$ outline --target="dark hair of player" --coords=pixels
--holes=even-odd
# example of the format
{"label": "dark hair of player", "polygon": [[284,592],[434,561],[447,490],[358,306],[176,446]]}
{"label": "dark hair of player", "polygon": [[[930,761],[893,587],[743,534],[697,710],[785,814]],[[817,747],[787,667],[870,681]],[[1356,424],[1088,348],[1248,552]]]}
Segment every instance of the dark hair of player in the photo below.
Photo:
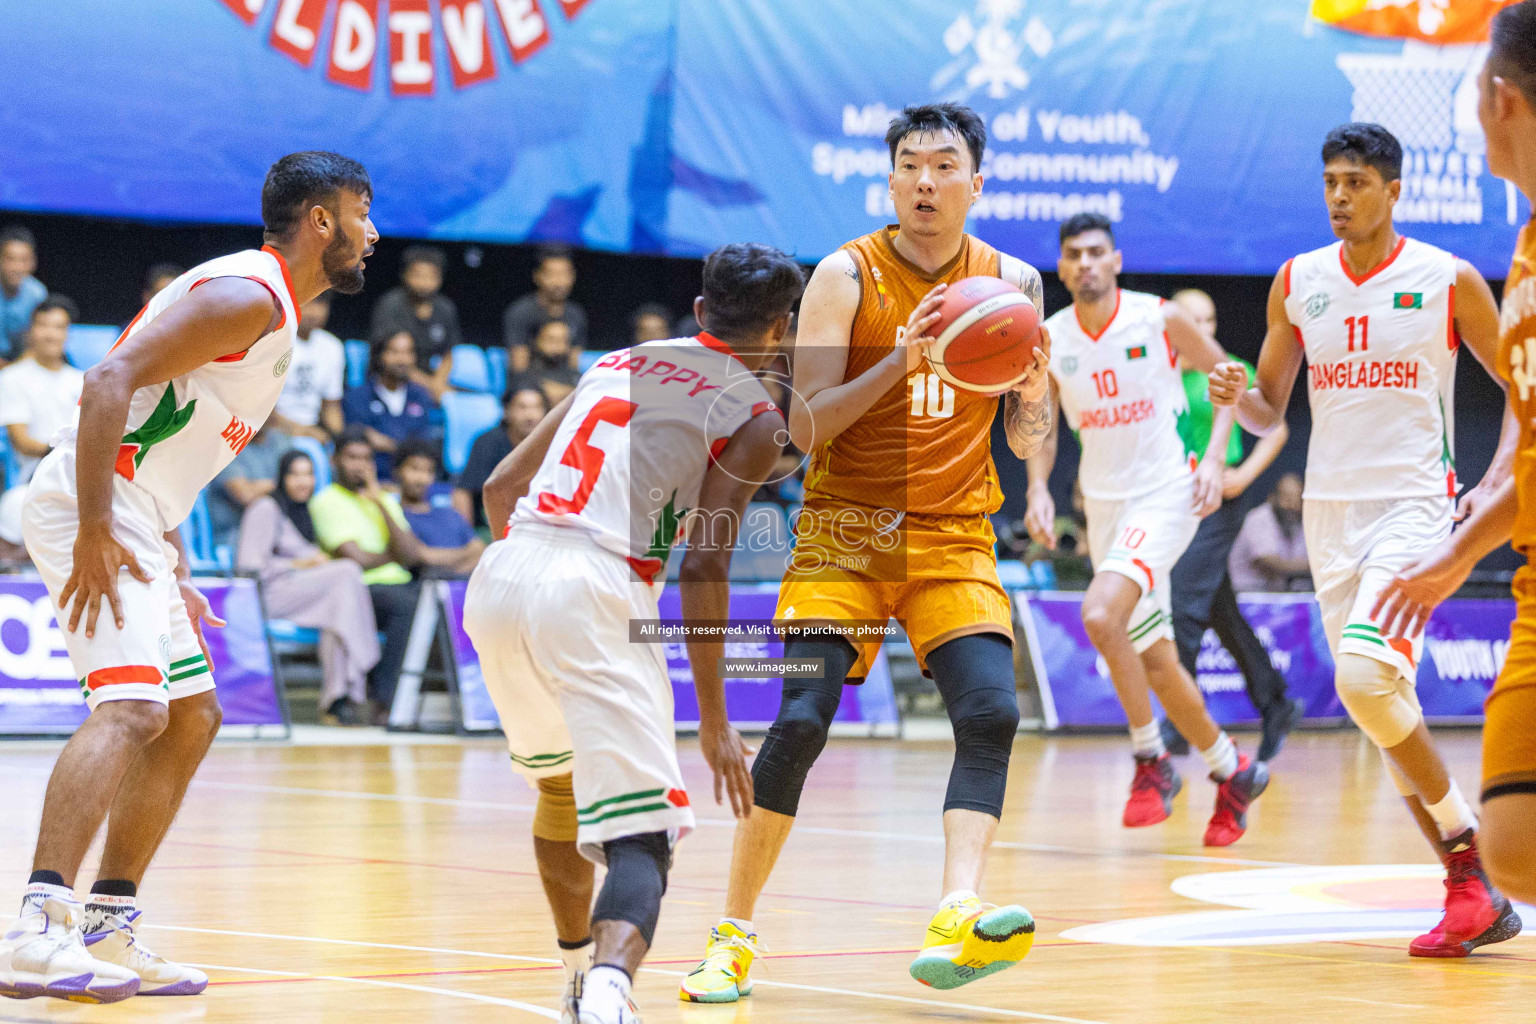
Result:
{"label": "dark hair of player", "polygon": [[1114,242],[1112,222],[1103,214],[1084,211],[1072,216],[1062,223],[1059,230],[1059,240],[1063,245],[1070,238],[1092,231],[1102,231]]}
{"label": "dark hair of player", "polygon": [[351,424],[346,426],[336,438],[334,451],[338,455],[350,446],[356,444],[360,444],[372,450],[372,446],[369,440],[366,428],[360,424]]}
{"label": "dark hair of player", "polygon": [[1373,123],[1355,122],[1339,126],[1329,132],[1322,146],[1321,154],[1324,165],[1341,157],[1378,170],[1385,183],[1400,179],[1403,155],[1400,143],[1386,128]]}
{"label": "dark hair of player", "polygon": [[426,438],[410,438],[400,442],[397,448],[393,464],[397,469],[409,459],[415,457],[425,458],[431,461],[435,472],[440,465],[441,459],[439,445]]}
{"label": "dark hair of player", "polygon": [[428,264],[436,268],[440,273],[444,271],[446,266],[446,256],[442,249],[430,246],[410,246],[402,254],[402,269],[408,269],[415,264],[422,263]]}
{"label": "dark hair of player", "polygon": [[159,262],[150,266],[145,275],[143,287],[147,290],[155,286],[158,282],[168,279],[175,279],[185,272],[185,268],[171,262]]}
{"label": "dark hair of player", "polygon": [[894,167],[899,143],[909,135],[949,132],[963,139],[972,157],[972,173],[979,173],[987,139],[987,133],[984,120],[971,108],[955,103],[908,106],[898,115],[892,119],[885,137]]}
{"label": "dark hair of player", "polygon": [[1490,35],[1491,46],[1489,62],[1494,74],[1509,80],[1518,87],[1532,106],[1536,108],[1536,2],[1526,1],[1503,8],[1492,20]]}
{"label": "dark hair of player", "polygon": [[723,246],[706,257],[703,270],[703,293],[707,331],[723,340],[751,340],[762,334],[778,319],[790,311],[805,289],[805,270],[792,257],[769,245],[758,243],[741,243]]}
{"label": "dark hair of player", "polygon": [[328,151],[308,151],[285,155],[270,167],[264,183],[262,193],[262,217],[266,236],[278,239],[286,239],[297,225],[307,209],[318,203],[335,212],[331,205],[337,192],[345,190],[367,199],[372,199],[371,179],[363,165],[352,159]]}
{"label": "dark hair of player", "polygon": [[51,293],[32,310],[31,317],[34,321],[41,314],[54,311],[63,311],[72,323],[79,321],[79,310],[77,304],[67,296],[57,293]]}
{"label": "dark hair of player", "polygon": [[24,244],[35,250],[36,246],[35,236],[29,229],[18,225],[12,225],[0,230],[0,247],[13,242]]}

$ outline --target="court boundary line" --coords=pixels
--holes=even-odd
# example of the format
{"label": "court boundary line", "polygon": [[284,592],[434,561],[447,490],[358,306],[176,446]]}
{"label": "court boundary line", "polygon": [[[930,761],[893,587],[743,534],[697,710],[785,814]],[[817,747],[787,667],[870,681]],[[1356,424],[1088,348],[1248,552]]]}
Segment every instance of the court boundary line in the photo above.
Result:
{"label": "court boundary line", "polygon": [[339,975],[318,975],[296,972],[207,964],[188,964],[200,969],[268,975],[306,980],[337,982],[409,991],[457,998],[520,1010],[546,1019],[559,1020],[559,1013],[533,1004],[472,992],[367,978],[350,977]]}

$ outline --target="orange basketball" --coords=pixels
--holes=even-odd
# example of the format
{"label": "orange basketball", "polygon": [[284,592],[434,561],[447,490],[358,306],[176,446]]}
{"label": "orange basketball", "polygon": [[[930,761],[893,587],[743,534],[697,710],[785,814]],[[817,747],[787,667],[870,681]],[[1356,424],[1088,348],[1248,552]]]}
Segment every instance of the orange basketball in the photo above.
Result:
{"label": "orange basketball", "polygon": [[1022,380],[1033,363],[1035,351],[1041,341],[1039,312],[1022,290],[998,278],[978,276],[964,279],[948,287],[940,306],[941,319],[930,331],[937,338],[927,356],[935,372],[953,386],[974,392],[991,393],[1006,390]]}

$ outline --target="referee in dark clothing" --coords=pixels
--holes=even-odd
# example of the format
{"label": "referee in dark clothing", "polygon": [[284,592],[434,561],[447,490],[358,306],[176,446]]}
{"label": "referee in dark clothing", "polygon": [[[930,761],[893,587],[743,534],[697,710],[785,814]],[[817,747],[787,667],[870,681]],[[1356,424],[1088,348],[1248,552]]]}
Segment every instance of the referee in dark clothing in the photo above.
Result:
{"label": "referee in dark clothing", "polygon": [[[1285,680],[1271,663],[1268,654],[1239,609],[1228,571],[1228,559],[1243,522],[1245,506],[1239,499],[1249,486],[1272,464],[1289,438],[1284,424],[1258,442],[1245,460],[1239,431],[1233,430],[1228,450],[1222,506],[1202,521],[1194,538],[1170,575],[1175,640],[1179,659],[1192,678],[1197,676],[1197,658],[1206,629],[1213,629],[1227,651],[1233,656],[1244,678],[1248,696],[1261,716],[1262,734],[1256,757],[1262,762],[1272,759],[1304,712],[1303,702],[1289,698]],[[1182,366],[1189,411],[1179,424],[1188,451],[1204,451],[1209,443],[1213,416],[1204,373]],[[1205,333],[1214,337],[1216,324],[1215,304],[1205,292],[1189,288],[1173,298]],[[1165,717],[1160,726],[1168,752],[1181,755],[1189,752],[1188,742]],[[1251,381],[1255,369],[1245,363]]]}

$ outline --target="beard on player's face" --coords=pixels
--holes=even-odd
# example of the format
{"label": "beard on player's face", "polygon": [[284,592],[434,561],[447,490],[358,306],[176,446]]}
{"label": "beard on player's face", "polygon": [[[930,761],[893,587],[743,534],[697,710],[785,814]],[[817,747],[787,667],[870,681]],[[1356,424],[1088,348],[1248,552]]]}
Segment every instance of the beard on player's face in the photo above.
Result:
{"label": "beard on player's face", "polygon": [[336,235],[322,253],[322,269],[332,289],[341,294],[350,295],[360,293],[364,286],[364,272],[361,264],[364,254],[361,246],[352,238],[348,236],[343,226],[338,222]]}

